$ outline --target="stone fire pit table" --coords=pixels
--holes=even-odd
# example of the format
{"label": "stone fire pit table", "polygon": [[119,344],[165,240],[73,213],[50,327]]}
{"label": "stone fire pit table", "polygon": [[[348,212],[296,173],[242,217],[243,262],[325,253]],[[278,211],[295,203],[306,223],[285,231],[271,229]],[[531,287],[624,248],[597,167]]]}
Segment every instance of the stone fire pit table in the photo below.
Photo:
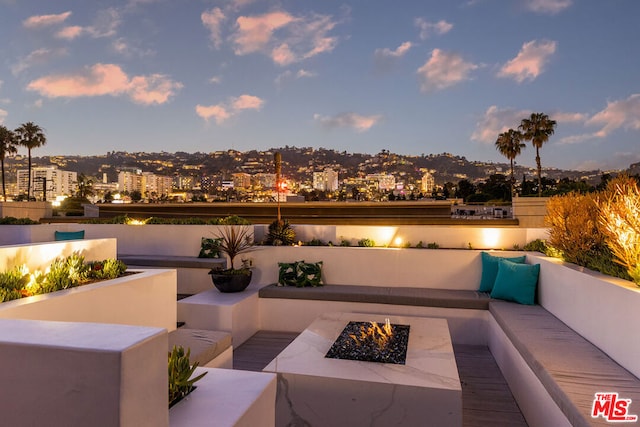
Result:
{"label": "stone fire pit table", "polygon": [[[267,366],[264,371],[277,373],[278,383],[276,406],[276,426],[331,426],[462,426],[462,391],[447,322],[445,319],[358,313],[325,313],[318,318]],[[374,321],[384,324],[386,317],[393,324],[410,325],[409,341],[405,365],[325,358],[325,355],[349,321]]]}

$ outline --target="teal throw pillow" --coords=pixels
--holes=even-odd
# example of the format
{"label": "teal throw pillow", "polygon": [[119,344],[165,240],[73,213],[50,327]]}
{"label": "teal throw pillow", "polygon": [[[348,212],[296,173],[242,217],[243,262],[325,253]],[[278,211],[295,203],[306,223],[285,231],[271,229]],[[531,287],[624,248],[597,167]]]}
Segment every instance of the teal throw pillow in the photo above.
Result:
{"label": "teal throw pillow", "polygon": [[54,234],[55,241],[76,240],[84,239],[85,230],[81,230],[79,231],[68,232],[64,231],[55,231]]}
{"label": "teal throw pillow", "polygon": [[301,287],[315,287],[323,285],[322,276],[322,267],[323,261],[312,263],[299,262],[296,267],[296,286]]}
{"label": "teal throw pillow", "polygon": [[201,248],[199,253],[198,258],[220,258],[220,252],[219,245],[222,239],[216,238],[209,238],[201,237]]}
{"label": "teal throw pillow", "polygon": [[297,286],[297,264],[305,261],[297,261],[292,263],[278,263],[279,270],[278,279],[278,286]]}
{"label": "teal throw pillow", "polygon": [[532,305],[535,303],[535,298],[540,268],[539,264],[532,265],[528,264],[520,264],[505,260],[499,260],[498,265],[498,271],[494,286],[490,295],[493,298],[516,302],[521,304]]}
{"label": "teal throw pillow", "polygon": [[525,262],[526,257],[525,255],[516,257],[497,257],[485,252],[481,252],[482,264],[482,273],[479,291],[482,292],[491,292],[498,272],[498,260],[507,260],[512,262],[521,264]]}

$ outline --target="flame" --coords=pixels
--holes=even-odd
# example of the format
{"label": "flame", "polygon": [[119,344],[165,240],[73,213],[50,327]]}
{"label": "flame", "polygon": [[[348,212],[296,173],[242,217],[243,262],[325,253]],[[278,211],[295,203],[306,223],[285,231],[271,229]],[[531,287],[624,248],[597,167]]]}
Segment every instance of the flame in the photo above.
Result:
{"label": "flame", "polygon": [[361,326],[360,332],[359,336],[350,333],[349,337],[355,341],[356,345],[360,346],[363,342],[372,341],[381,349],[385,348],[392,337],[393,333],[389,318],[386,318],[384,325],[380,326],[377,322],[370,322],[369,327]]}

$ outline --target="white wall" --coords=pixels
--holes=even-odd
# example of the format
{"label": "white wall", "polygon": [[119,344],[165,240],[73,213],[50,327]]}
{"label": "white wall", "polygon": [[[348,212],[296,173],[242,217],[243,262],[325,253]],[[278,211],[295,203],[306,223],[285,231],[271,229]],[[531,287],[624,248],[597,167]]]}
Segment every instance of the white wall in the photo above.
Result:
{"label": "white wall", "polygon": [[[414,286],[430,288],[478,290],[481,274],[480,250],[417,249],[346,247],[328,247],[302,246],[300,247],[259,247],[243,257],[251,257],[255,268],[253,282],[265,285],[278,282],[278,262],[290,262],[303,260],[307,262],[323,261],[323,275],[325,283],[380,286]],[[500,251],[495,254],[502,256],[514,256],[514,252]]]}
{"label": "white wall", "polygon": [[46,322],[0,319],[0,381],[4,386],[0,407],[3,425],[16,427],[43,425],[76,426],[161,427],[170,425],[167,407],[167,332],[161,329],[84,323]]}
{"label": "white wall", "polygon": [[0,271],[8,270],[16,266],[26,265],[32,271],[36,269],[44,270],[57,258],[66,257],[76,252],[84,256],[86,262],[108,259],[117,257],[117,243],[115,239],[97,239],[95,240],[73,240],[56,242],[33,244],[24,244],[12,246],[0,246]]}
{"label": "white wall", "polygon": [[0,318],[105,323],[157,327],[164,328],[170,331],[176,328],[177,309],[176,304],[176,270],[148,270],[111,280],[93,283],[65,290],[0,303]]}
{"label": "white wall", "polygon": [[640,324],[640,289],[631,282],[604,275],[555,259],[529,253],[528,263],[540,263],[539,296],[540,304],[570,327],[602,350],[637,377],[640,377],[640,341],[635,333],[634,326]]}

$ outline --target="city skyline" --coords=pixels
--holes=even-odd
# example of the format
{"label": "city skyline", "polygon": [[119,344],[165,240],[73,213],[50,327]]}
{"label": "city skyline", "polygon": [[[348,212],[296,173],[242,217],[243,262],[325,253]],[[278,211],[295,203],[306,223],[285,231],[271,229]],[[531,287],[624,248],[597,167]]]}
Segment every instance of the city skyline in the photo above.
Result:
{"label": "city skyline", "polygon": [[[498,134],[534,112],[544,112],[559,123],[556,132],[540,151],[543,167],[582,170],[624,169],[639,160],[640,114],[640,49],[634,43],[640,36],[635,20],[640,14],[640,4],[632,0],[609,2],[561,0],[523,0],[504,2],[491,0],[403,2],[402,7],[384,2],[310,2],[246,0],[183,2],[141,0],[90,2],[0,0],[3,63],[0,69],[0,123],[12,129],[29,120],[45,128],[48,144],[34,151],[34,155],[92,155],[113,151],[178,151],[261,150],[283,145],[319,147],[372,154],[384,149],[410,155],[450,152],[477,161],[506,162],[493,146]],[[535,149],[530,144],[516,160],[521,165],[534,166]]]}

